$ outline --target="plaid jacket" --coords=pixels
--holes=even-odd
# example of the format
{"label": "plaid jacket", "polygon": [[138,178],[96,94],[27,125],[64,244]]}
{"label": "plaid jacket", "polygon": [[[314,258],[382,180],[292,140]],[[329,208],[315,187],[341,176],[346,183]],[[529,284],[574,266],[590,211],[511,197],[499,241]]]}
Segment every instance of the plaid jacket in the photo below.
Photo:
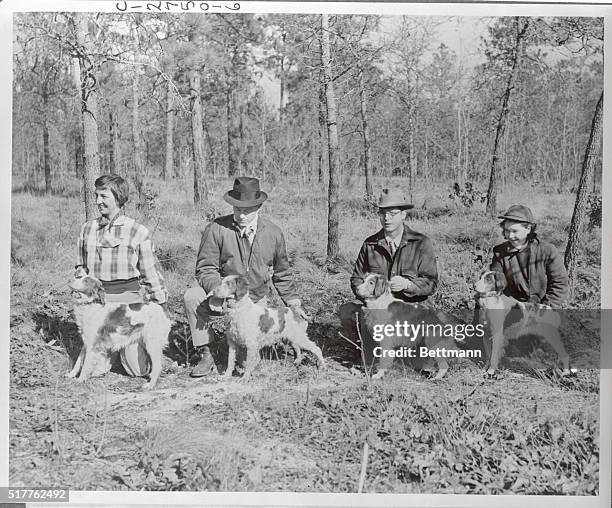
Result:
{"label": "plaid jacket", "polygon": [[100,218],[86,222],[81,228],[78,243],[77,266],[83,266],[90,274],[103,281],[125,280],[137,277],[151,300],[161,304],[167,301],[167,293],[152,243],[148,229],[134,220],[124,215],[119,215],[107,227],[100,225]]}

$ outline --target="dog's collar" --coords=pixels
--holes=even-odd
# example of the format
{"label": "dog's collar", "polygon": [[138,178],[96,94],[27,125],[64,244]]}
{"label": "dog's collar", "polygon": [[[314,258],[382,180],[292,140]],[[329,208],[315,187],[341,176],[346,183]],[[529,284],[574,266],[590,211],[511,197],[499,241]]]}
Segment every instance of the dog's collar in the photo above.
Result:
{"label": "dog's collar", "polygon": [[90,305],[98,305],[103,307],[104,306],[100,301],[88,299],[84,299],[76,298],[78,299],[73,299],[73,305],[76,306],[82,307]]}
{"label": "dog's collar", "polygon": [[224,299],[223,310],[224,312],[230,309],[238,309],[247,305],[249,300],[253,303],[248,294],[238,299],[233,296],[229,298]]}
{"label": "dog's collar", "polygon": [[502,292],[500,291],[489,291],[487,292],[475,292],[475,295],[474,295],[476,299],[485,298],[496,296],[497,297],[501,296]]}

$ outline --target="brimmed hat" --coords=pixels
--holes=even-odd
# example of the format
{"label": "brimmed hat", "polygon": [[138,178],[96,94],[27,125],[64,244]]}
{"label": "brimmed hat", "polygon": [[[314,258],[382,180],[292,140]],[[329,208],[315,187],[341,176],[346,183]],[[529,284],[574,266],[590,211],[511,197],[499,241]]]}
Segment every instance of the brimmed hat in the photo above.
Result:
{"label": "brimmed hat", "polygon": [[410,209],[414,207],[414,205],[408,202],[400,188],[394,188],[390,189],[383,189],[379,198],[378,203],[378,208],[398,208],[403,210]]}
{"label": "brimmed hat", "polygon": [[508,209],[503,215],[498,216],[499,219],[508,220],[527,223],[534,224],[534,220],[533,215],[531,211],[528,207],[521,205],[511,205]]}
{"label": "brimmed hat", "polygon": [[266,193],[260,190],[259,181],[257,178],[245,177],[237,177],[234,182],[233,189],[225,193],[224,200],[232,206],[243,207],[248,207],[257,205],[262,203],[269,197]]}

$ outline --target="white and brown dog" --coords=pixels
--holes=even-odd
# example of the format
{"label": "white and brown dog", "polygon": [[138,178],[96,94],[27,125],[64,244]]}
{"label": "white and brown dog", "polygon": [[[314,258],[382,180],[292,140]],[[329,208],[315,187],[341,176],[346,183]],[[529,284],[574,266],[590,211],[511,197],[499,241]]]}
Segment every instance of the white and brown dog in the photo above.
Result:
{"label": "white and brown dog", "polygon": [[150,381],[142,387],[146,389],[155,386],[162,369],[162,353],[168,342],[168,337],[171,327],[171,322],[160,305],[154,302],[126,304],[105,302],[105,294],[102,283],[94,277],[88,275],[74,280],[68,285],[77,295],[74,310],[77,325],[81,334],[83,345],[73,368],[66,376],[77,377],[78,381],[84,381],[92,375],[98,375],[108,372],[111,367],[111,353],[120,351],[129,345],[140,341],[148,354],[151,362]]}
{"label": "white and brown dog", "polygon": [[[366,340],[370,341],[374,325],[403,323],[426,324],[439,326],[444,324],[444,314],[415,303],[409,303],[398,299],[393,296],[386,277],[380,274],[369,273],[364,276],[364,280],[356,289],[357,295],[363,299],[365,303],[364,315],[366,328],[368,336]],[[387,370],[392,367],[394,358],[389,352],[399,347],[411,348],[416,350],[424,346],[429,350],[434,349],[459,350],[453,338],[434,333],[430,335],[424,334],[410,338],[394,335],[384,337],[380,342],[381,354],[376,374],[371,377],[377,379],[383,378]],[[434,379],[442,379],[448,371],[449,365],[447,359],[442,356],[436,356],[434,361],[438,369]],[[423,369],[429,371],[428,364],[432,360],[426,359]],[[364,348],[369,349],[372,344],[365,344]],[[372,353],[368,351],[367,357]]]}
{"label": "white and brown dog", "polygon": [[356,293],[364,301],[366,308],[370,309],[381,310],[388,309],[389,305],[395,302],[402,302],[392,295],[387,278],[383,275],[372,273],[366,274],[362,283],[356,287]]}
{"label": "white and brown dog", "polygon": [[[573,372],[569,367],[569,357],[566,351],[559,333],[560,317],[551,307],[543,304],[522,302],[503,294],[507,283],[503,273],[496,271],[485,271],[475,285],[476,298],[484,314],[484,319],[490,327],[490,337],[484,337],[484,343],[485,355],[487,359],[487,375],[491,376],[495,374],[505,350],[508,340],[529,334],[546,339],[556,352],[563,365],[562,375],[567,375]],[[511,312],[516,312],[517,316],[513,323],[506,325],[506,319]]]}
{"label": "white and brown dog", "polygon": [[246,276],[232,275],[223,278],[221,284],[211,292],[212,296],[222,299],[228,299],[227,312],[229,319],[229,324],[226,335],[229,348],[228,359],[228,364],[225,374],[225,378],[231,378],[236,363],[236,351],[238,347],[245,347],[247,351],[246,363],[243,380],[247,380],[256,366],[259,362],[259,352],[262,347],[273,345],[284,339],[292,346],[296,354],[295,365],[302,361],[301,350],[309,351],[315,355],[319,367],[324,367],[324,360],[320,348],[307,337],[307,322],[296,309],[284,307],[272,308],[262,304],[253,302],[249,295],[248,282]]}

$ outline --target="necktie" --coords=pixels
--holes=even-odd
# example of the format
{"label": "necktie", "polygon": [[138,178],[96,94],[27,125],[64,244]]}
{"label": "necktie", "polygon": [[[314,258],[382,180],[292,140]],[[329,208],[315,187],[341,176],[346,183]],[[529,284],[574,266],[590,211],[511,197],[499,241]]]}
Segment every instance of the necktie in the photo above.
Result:
{"label": "necktie", "polygon": [[389,248],[389,249],[391,256],[393,256],[395,252],[396,248],[395,246],[395,242],[391,240],[391,241],[388,242]]}
{"label": "necktie", "polygon": [[250,246],[252,243],[252,239],[254,231],[252,227],[250,227],[245,229],[242,236],[244,237],[242,238],[246,238]]}

